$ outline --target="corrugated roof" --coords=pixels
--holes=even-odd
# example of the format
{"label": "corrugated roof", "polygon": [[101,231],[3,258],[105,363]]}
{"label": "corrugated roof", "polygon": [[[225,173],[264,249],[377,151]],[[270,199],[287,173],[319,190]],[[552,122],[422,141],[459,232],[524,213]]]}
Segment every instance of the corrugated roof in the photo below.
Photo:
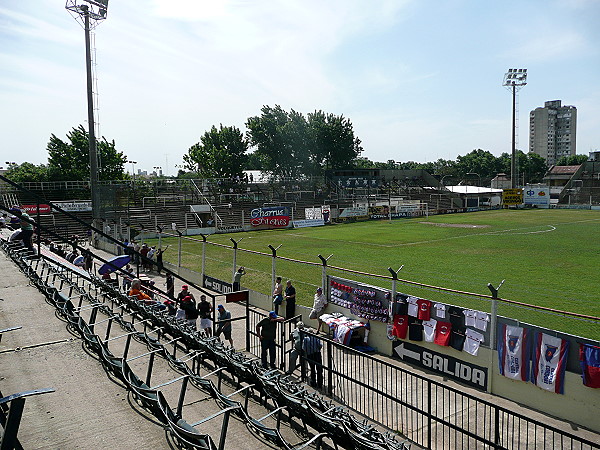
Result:
{"label": "corrugated roof", "polygon": [[579,169],[581,165],[573,165],[569,166],[554,166],[550,169],[548,173],[553,174],[559,175],[562,174],[564,175],[569,174],[573,174]]}

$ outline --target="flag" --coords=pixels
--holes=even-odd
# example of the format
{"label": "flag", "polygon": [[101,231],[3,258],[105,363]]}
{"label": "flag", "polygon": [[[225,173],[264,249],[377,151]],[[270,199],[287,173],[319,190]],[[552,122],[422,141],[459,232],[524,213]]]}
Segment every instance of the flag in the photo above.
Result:
{"label": "flag", "polygon": [[542,388],[557,393],[564,394],[564,384],[565,372],[569,347],[569,341],[542,333],[536,333],[534,348],[534,357],[532,365],[531,378],[532,382]]}
{"label": "flag", "polygon": [[498,329],[497,343],[500,373],[505,376],[512,379],[524,381],[528,381],[529,375],[529,362],[530,358],[529,343],[529,330],[520,327],[503,324]]}
{"label": "flag", "polygon": [[583,385],[594,388],[600,388],[600,347],[582,343],[580,343],[579,356],[582,371]]}

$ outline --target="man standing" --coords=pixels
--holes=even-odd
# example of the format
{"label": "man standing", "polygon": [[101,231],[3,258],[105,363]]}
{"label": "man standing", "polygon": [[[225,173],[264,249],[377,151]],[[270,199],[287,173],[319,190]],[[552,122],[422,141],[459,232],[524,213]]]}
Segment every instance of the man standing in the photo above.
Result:
{"label": "man standing", "polygon": [[201,332],[205,333],[207,337],[212,337],[212,321],[211,319],[212,307],[206,299],[206,295],[201,295],[200,302],[198,305],[198,310],[200,318],[200,326]]}
{"label": "man standing", "polygon": [[[256,326],[256,333],[259,337],[261,346],[261,359],[262,367],[266,369],[269,368],[275,369],[275,350],[276,348],[275,343],[277,324],[277,322],[283,322],[284,318],[277,315],[275,311],[271,311],[268,316],[260,321]],[[269,365],[267,365],[267,351],[269,354]]]}
{"label": "man standing", "polygon": [[22,240],[24,246],[29,250],[33,251],[33,245],[32,241],[33,231],[33,225],[29,222],[31,219],[29,215],[21,210],[18,206],[13,206],[12,213],[19,219],[21,232],[18,239]]}
{"label": "man standing", "polygon": [[313,307],[310,313],[309,318],[314,320],[314,319],[318,320],[318,324],[317,333],[319,333],[321,329],[322,322],[320,318],[322,311],[327,305],[327,300],[325,296],[321,287],[318,287],[315,294],[314,299]]}
{"label": "man standing", "polygon": [[302,352],[303,337],[301,333],[305,326],[303,322],[296,323],[296,327],[291,333],[291,338],[293,342],[293,347],[290,353],[287,374],[292,374],[297,366],[297,361],[300,356]]}
{"label": "man standing", "polygon": [[323,372],[321,351],[322,347],[321,341],[315,336],[306,334],[303,340],[302,347],[310,368],[310,385],[314,388],[321,389],[323,386]]}
{"label": "man standing", "polygon": [[218,312],[218,327],[216,331],[215,336],[219,336],[222,332],[226,340],[228,340],[232,348],[234,347],[232,336],[231,313],[225,309],[221,303],[217,308]]}
{"label": "man standing", "polygon": [[283,300],[283,290],[282,279],[279,275],[276,279],[276,281],[273,292],[273,298],[274,310],[277,315],[279,311],[279,306],[282,304]]}
{"label": "man standing", "polygon": [[243,266],[240,266],[238,270],[234,275],[233,280],[233,291],[239,291],[240,289],[241,277],[246,274],[245,270]]}
{"label": "man standing", "polygon": [[287,280],[286,285],[285,291],[286,309],[286,319],[290,319],[295,316],[296,302],[296,291],[292,284],[291,280]]}

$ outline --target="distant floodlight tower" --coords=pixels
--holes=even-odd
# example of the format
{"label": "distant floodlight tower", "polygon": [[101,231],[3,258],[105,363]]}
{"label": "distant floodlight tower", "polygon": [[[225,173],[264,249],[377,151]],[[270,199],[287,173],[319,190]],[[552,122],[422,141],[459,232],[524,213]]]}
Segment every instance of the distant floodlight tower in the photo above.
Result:
{"label": "distant floodlight tower", "polygon": [[100,218],[98,192],[98,165],[95,130],[94,107],[92,73],[92,62],[90,38],[90,29],[95,28],[100,21],[105,19],[107,14],[108,0],[67,0],[65,8],[83,25],[85,32],[86,58],[87,85],[88,126],[90,173],[90,190],[92,206],[92,215],[93,223],[97,228],[97,222]]}
{"label": "distant floodlight tower", "polygon": [[516,105],[516,94],[521,88],[527,84],[527,69],[509,69],[507,73],[504,75],[503,86],[507,87],[512,93],[512,141],[511,164],[511,188],[517,188],[518,176],[516,166],[516,116],[517,112]]}

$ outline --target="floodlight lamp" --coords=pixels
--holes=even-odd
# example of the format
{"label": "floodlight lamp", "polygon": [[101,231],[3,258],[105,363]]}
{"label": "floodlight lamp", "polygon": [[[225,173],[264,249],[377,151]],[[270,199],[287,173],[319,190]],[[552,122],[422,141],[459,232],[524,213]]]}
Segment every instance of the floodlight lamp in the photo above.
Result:
{"label": "floodlight lamp", "polygon": [[65,8],[68,10],[81,16],[89,16],[90,19],[94,21],[106,20],[108,4],[108,0],[67,0]]}
{"label": "floodlight lamp", "polygon": [[507,87],[515,86],[519,87],[527,84],[526,79],[527,81],[527,69],[508,69],[508,72],[504,75],[503,86],[509,86]]}

